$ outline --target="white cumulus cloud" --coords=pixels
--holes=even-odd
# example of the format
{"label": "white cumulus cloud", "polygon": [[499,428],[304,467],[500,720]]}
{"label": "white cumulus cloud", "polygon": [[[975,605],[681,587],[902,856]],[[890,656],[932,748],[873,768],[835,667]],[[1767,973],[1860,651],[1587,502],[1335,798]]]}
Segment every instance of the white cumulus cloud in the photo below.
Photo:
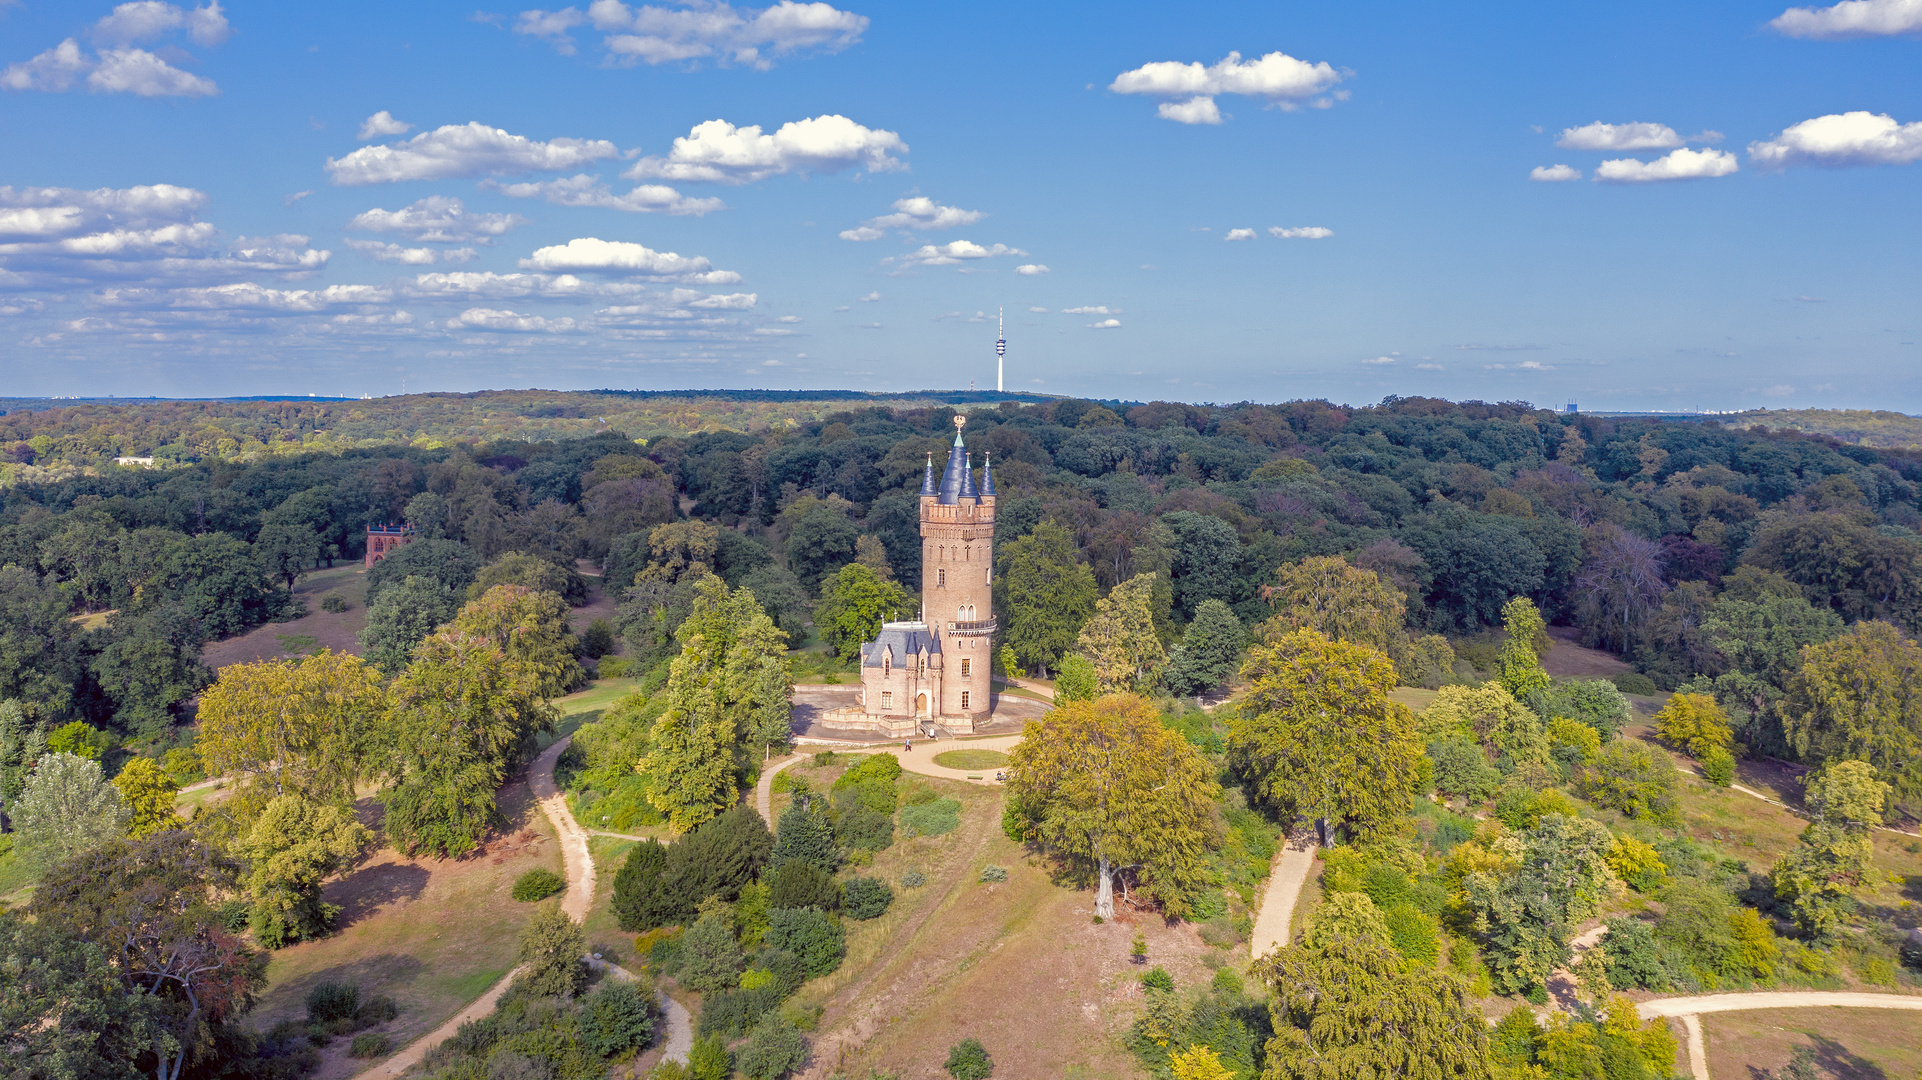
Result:
{"label": "white cumulus cloud", "polygon": [[862,302],[879,302],[882,298],[877,290],[858,298]]}
{"label": "white cumulus cloud", "polygon": [[1025,251],[997,243],[989,247],[965,240],[958,240],[942,245],[924,245],[915,251],[881,260],[885,264],[897,264],[901,267],[955,265],[968,261],[1007,255],[1027,255]]}
{"label": "white cumulus cloud", "polygon": [[620,156],[618,148],[609,141],[562,138],[541,142],[472,121],[464,125],[447,125],[398,143],[363,147],[337,159],[328,159],[324,166],[334,184],[350,186],[376,183],[565,170]]}
{"label": "white cumulus cloud", "polygon": [[791,172],[831,172],[863,166],[872,174],[906,167],[894,154],[909,151],[897,133],[867,128],[841,115],[831,114],[787,123],[770,135],[755,125],[740,127],[719,119],[697,124],[686,137],[677,137],[666,157],[643,157],[623,175],[630,179],[660,178],[668,180],[741,184]]}
{"label": "white cumulus cloud", "polygon": [[1793,165],[1816,165],[1833,167],[1912,163],[1922,158],[1922,122],[1901,124],[1888,115],[1856,111],[1826,115],[1792,125],[1773,139],[1749,143],[1749,158],[1763,168],[1778,169]]}
{"label": "white cumulus cloud", "polygon": [[187,9],[157,0],[139,0],[119,5],[96,23],[91,33],[96,41],[120,45],[161,37],[173,31],[185,29],[197,44],[209,46],[222,44],[231,35],[231,28],[219,4],[213,1],[202,7]]}
{"label": "white cumulus cloud", "polygon": [[469,213],[460,198],[448,196],[428,196],[396,211],[374,208],[357,215],[348,222],[347,228],[353,230],[394,234],[418,242],[445,243],[489,243],[520,225],[528,224],[528,219],[516,214]]}
{"label": "white cumulus cloud", "polygon": [[724,284],[739,280],[739,274],[713,270],[709,260],[703,256],[685,257],[673,252],[660,252],[637,243],[587,237],[574,239],[563,245],[540,248],[519,263],[520,269],[553,272],[587,272],[612,275],[699,280],[705,283]]}
{"label": "white cumulus cloud", "polygon": [[398,120],[388,110],[381,110],[367,118],[360,127],[357,137],[360,141],[365,141],[378,137],[395,136],[404,134],[412,129],[414,125]]}
{"label": "white cumulus cloud", "polygon": [[1604,160],[1596,169],[1594,179],[1599,182],[1616,183],[1645,183],[1722,177],[1735,173],[1739,168],[1735,155],[1724,151],[1680,148],[1660,158],[1647,162],[1632,158]]}
{"label": "white cumulus cloud", "polygon": [[[89,36],[103,48],[98,55],[87,54],[72,37],[28,60],[15,63],[0,71],[0,88],[19,91],[64,92],[74,88],[84,78],[88,90],[99,93],[128,93],[148,97],[183,97],[210,96],[220,92],[212,80],[180,69],[160,56],[131,45],[184,31],[194,43],[205,46],[220,45],[232,31],[217,0],[197,8],[184,8],[157,0],[137,0],[119,5],[93,25]],[[192,59],[173,45],[163,50],[175,61]]]}
{"label": "white cumulus cloud", "polygon": [[1112,329],[1121,327],[1121,322],[1115,318],[1108,318],[1096,323],[1089,324],[1087,328],[1094,329]]}
{"label": "white cumulus cloud", "polygon": [[726,208],[721,198],[696,198],[685,196],[673,188],[663,185],[638,185],[625,194],[616,194],[595,176],[582,174],[570,178],[512,184],[483,181],[480,187],[513,197],[528,198],[543,198],[550,203],[563,206],[603,208],[635,213],[659,212],[674,215],[702,216],[706,213]]}
{"label": "white cumulus cloud", "polygon": [[82,286],[101,281],[148,279],[189,283],[253,273],[304,275],[323,268],[330,253],[312,248],[309,237],[293,235],[226,239],[214,225],[197,218],[208,197],[199,190],[164,184],[121,189],[19,188],[0,186],[0,280],[24,288]]}
{"label": "white cumulus cloud", "polygon": [[1830,40],[1872,36],[1889,36],[1922,32],[1922,0],[1845,0],[1828,7],[1791,7],[1768,24],[1785,36]]}
{"label": "white cumulus cloud", "polygon": [[374,261],[404,265],[432,265],[440,262],[461,263],[469,261],[477,256],[478,252],[472,247],[444,250],[429,248],[409,248],[393,243],[347,238],[343,242],[347,247]]}
{"label": "white cumulus cloud", "polygon": [[1564,129],[1555,143],[1558,147],[1570,149],[1601,151],[1631,151],[1651,149],[1669,149],[1682,146],[1685,140],[1672,128],[1664,124],[1638,122],[1619,124],[1611,124],[1598,121],[1581,127]]}
{"label": "white cumulus cloud", "polygon": [[1333,230],[1318,226],[1306,227],[1272,227],[1268,229],[1269,234],[1276,239],[1308,239],[1315,240],[1328,238],[1334,235]]}
{"label": "white cumulus cloud", "polygon": [[1551,166],[1539,166],[1532,169],[1529,175],[1530,180],[1536,182],[1565,182],[1579,180],[1583,175],[1581,171],[1565,164],[1556,164]]}
{"label": "white cumulus cloud", "polygon": [[1251,228],[1231,228],[1224,238],[1224,241],[1241,241],[1252,240],[1256,238],[1256,231]]}
{"label": "white cumulus cloud", "polygon": [[[1157,115],[1186,124],[1219,124],[1222,118],[1213,97],[1223,94],[1236,94],[1261,99],[1276,107],[1293,111],[1300,100],[1321,95],[1343,79],[1342,73],[1326,62],[1308,63],[1278,51],[1245,62],[1237,51],[1213,65],[1167,61],[1150,63],[1118,75],[1107,89],[1115,93],[1147,95],[1167,99],[1160,105]],[[1313,103],[1325,107],[1340,94]]]}
{"label": "white cumulus cloud", "polygon": [[834,53],[857,43],[869,25],[869,18],[819,2],[806,3],[784,0],[767,8],[736,8],[724,2],[695,4],[683,9],[645,5],[631,7],[619,0],[594,0],[584,13],[572,6],[555,11],[533,10],[522,12],[513,31],[545,40],[565,55],[576,52],[571,30],[590,23],[602,34],[608,63],[618,65],[674,63],[707,59],[765,69],[772,66],[770,58],[812,51]]}
{"label": "white cumulus cloud", "polygon": [[446,321],[450,329],[468,328],[504,332],[539,332],[552,333],[569,332],[578,328],[579,324],[572,318],[550,318],[534,315],[526,315],[507,310],[475,307],[468,309]]}
{"label": "white cumulus cloud", "polygon": [[942,205],[927,197],[917,196],[898,200],[893,203],[894,213],[869,219],[859,227],[842,231],[839,235],[843,240],[866,241],[878,239],[885,235],[885,230],[892,228],[927,230],[938,230],[976,223],[986,216],[981,212]]}
{"label": "white cumulus cloud", "polygon": [[1025,276],[1036,276],[1050,272],[1050,268],[1043,264],[1022,264],[1015,268],[1015,273]]}
{"label": "white cumulus cloud", "polygon": [[1123,312],[1117,308],[1112,309],[1104,305],[1095,305],[1060,309],[1062,314],[1079,315],[1117,315]]}

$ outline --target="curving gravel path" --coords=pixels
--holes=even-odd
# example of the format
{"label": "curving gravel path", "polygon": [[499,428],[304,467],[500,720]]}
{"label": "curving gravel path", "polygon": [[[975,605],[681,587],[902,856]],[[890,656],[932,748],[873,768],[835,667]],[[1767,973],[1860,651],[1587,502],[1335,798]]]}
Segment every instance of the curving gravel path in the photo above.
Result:
{"label": "curving gravel path", "polygon": [[1312,829],[1304,829],[1289,837],[1275,860],[1250,937],[1250,956],[1257,959],[1291,942],[1292,914],[1314,862],[1316,839]]}
{"label": "curving gravel path", "polygon": [[1859,992],[1769,991],[1655,999],[1637,1005],[1638,1015],[1645,1020],[1659,1017],[1680,1019],[1684,1025],[1691,1074],[1695,1080],[1710,1080],[1700,1014],[1752,1010],[1775,1010],[1820,1007],[1897,1009],[1922,1011],[1922,995]]}

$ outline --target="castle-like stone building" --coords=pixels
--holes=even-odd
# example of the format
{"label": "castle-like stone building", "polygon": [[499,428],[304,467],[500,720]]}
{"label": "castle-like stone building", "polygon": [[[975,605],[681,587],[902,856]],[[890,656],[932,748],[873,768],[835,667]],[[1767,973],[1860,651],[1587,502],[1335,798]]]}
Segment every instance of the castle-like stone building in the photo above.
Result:
{"label": "castle-like stone building", "polygon": [[364,569],[370,569],[388,555],[415,539],[415,533],[410,525],[391,523],[368,524],[364,563]]}
{"label": "castle-like stone building", "polygon": [[992,552],[996,496],[991,463],[985,460],[978,489],[961,431],[966,417],[955,417],[956,436],[939,482],[930,457],[920,492],[920,531],[923,543],[921,620],[884,623],[876,639],[861,646],[862,698],[858,710],[840,710],[831,723],[882,731],[892,736],[910,736],[923,726],[937,726],[953,734],[968,734],[990,714],[991,647],[996,626],[992,597]]}

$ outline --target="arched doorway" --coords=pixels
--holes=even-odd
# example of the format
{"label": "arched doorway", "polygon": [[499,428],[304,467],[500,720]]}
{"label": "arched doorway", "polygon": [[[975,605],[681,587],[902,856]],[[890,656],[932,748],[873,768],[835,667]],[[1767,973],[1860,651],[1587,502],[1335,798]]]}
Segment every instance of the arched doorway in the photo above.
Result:
{"label": "arched doorway", "polygon": [[917,694],[916,705],[916,714],[918,718],[925,719],[930,718],[929,703],[929,695],[926,691],[922,691]]}

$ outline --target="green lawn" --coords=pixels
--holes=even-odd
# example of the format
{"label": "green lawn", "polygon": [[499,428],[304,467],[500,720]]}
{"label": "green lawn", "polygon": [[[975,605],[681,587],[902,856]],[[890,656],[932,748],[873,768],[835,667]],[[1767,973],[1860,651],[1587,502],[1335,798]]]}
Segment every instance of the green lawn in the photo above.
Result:
{"label": "green lawn", "polygon": [[934,757],[934,763],[941,767],[960,770],[983,770],[991,768],[999,768],[1007,765],[1010,759],[1006,754],[997,751],[982,749],[959,749],[941,752]]}

